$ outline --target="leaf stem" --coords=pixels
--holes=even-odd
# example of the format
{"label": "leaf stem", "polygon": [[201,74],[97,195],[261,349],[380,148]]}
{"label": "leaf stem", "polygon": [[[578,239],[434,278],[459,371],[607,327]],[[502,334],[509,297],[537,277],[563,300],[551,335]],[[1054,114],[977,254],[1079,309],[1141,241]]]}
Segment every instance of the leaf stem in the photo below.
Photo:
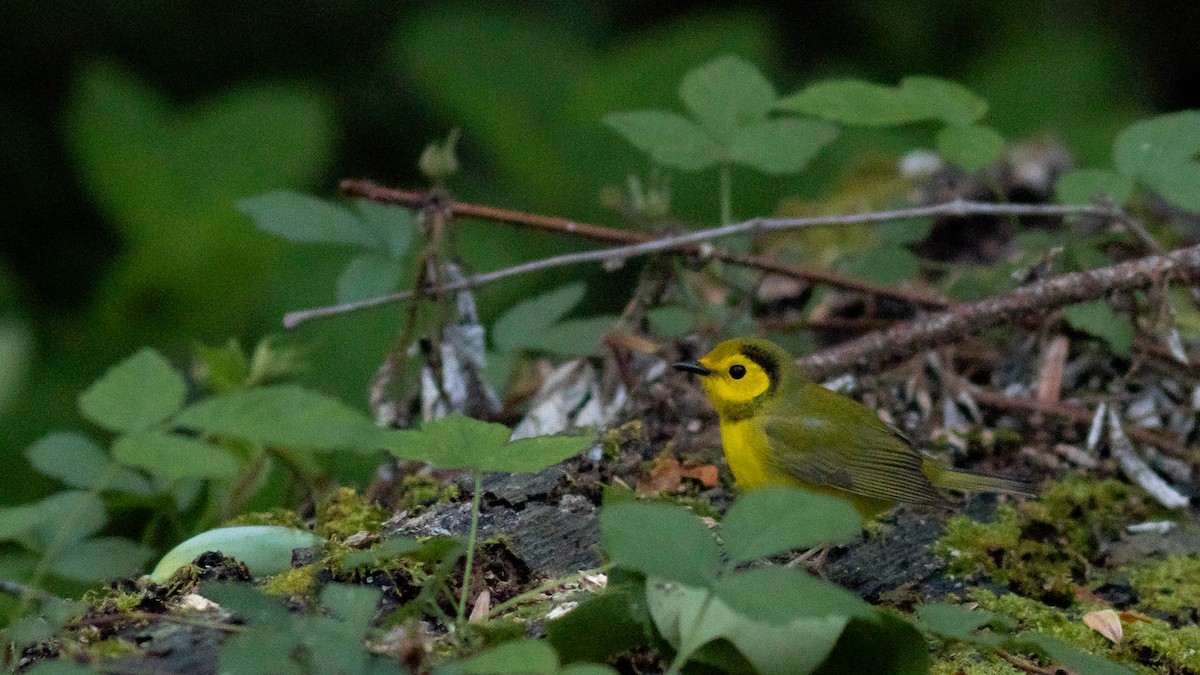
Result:
{"label": "leaf stem", "polygon": [[[678,675],[687,661],[700,645],[692,645],[693,634],[686,636],[680,635],[680,648],[665,675]],[[692,625],[692,633],[699,630],[703,624],[703,620],[715,595],[710,589],[704,599]]]}
{"label": "leaf stem", "polygon": [[572,583],[590,575],[605,573],[613,567],[612,562],[596,568],[580,571],[567,576],[550,580],[529,591],[525,592],[497,605],[489,613],[489,618],[493,618],[514,607],[530,600],[552,589]]}
{"label": "leaf stem", "polygon": [[456,625],[460,634],[465,620],[471,575],[473,566],[482,492],[482,472],[476,468],[473,472],[474,482],[474,490],[471,511],[471,519],[468,537],[462,588],[457,610]]}

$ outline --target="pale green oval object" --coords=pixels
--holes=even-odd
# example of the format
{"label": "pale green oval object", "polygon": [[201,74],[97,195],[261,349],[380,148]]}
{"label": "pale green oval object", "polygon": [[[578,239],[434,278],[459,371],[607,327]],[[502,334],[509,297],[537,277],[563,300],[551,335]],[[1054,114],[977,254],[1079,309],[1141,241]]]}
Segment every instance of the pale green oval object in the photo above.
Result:
{"label": "pale green oval object", "polygon": [[326,540],[308,531],[282,526],[238,526],[214,529],[199,534],[177,545],[161,559],[149,576],[156,583],[165,583],[176,570],[191,563],[198,556],[209,551],[216,551],[245,563],[251,574],[256,577],[280,573],[290,568],[293,549],[310,547],[323,544]]}

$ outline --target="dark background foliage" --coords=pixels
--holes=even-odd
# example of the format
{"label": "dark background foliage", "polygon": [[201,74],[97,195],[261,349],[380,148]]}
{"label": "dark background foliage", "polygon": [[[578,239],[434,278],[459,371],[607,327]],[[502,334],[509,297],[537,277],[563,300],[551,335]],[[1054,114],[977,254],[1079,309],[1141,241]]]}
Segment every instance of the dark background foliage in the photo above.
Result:
{"label": "dark background foliage", "polygon": [[[1200,69],[1195,43],[1200,4],[1157,2],[990,2],[700,3],[578,2],[464,3],[167,1],[40,2],[8,0],[0,6],[0,196],[8,211],[0,236],[0,321],[23,335],[22,366],[0,408],[0,457],[9,468],[0,485],[0,504],[20,503],[46,489],[25,466],[20,450],[50,428],[81,428],[73,398],[111,363],[150,343],[182,364],[197,341],[218,345],[233,337],[248,346],[277,327],[283,310],[330,302],[336,271],[350,254],[332,247],[284,247],[256,232],[234,206],[236,199],[278,187],[332,197],[340,177],[359,176],[405,186],[421,185],[414,163],[425,144],[460,126],[464,172],[451,185],[461,199],[618,225],[622,219],[602,206],[601,191],[648,169],[642,159],[599,123],[605,112],[643,107],[679,108],[675,86],[684,72],[717,54],[732,52],[760,65],[783,93],[825,77],[854,76],[890,84],[909,74],[933,74],[962,82],[992,103],[989,120],[1010,140],[1052,132],[1077,153],[1081,166],[1105,164],[1113,134],[1132,120],[1159,112],[1200,107],[1192,76]],[[250,194],[215,192],[211,203],[159,204],[154,166],[106,165],[130,145],[117,132],[139,133],[123,76],[162,100],[167,130],[204,102],[270,84],[305,101],[323,138],[285,180],[259,171]],[[396,311],[385,309],[304,329],[296,335],[314,362],[307,378],[357,404],[363,400],[364,383],[394,331]],[[811,196],[837,178],[841,166],[829,159],[786,181],[739,174],[735,217],[771,213],[783,196]],[[480,271],[571,246],[571,242],[470,225],[462,238],[467,262]],[[713,222],[715,176],[673,176],[675,212],[697,222]],[[233,147],[183,163],[182,184],[203,186],[211,174],[255,162]],[[480,304],[487,318],[545,283],[531,277],[486,290]],[[180,156],[183,141],[146,129],[147,147]],[[596,284],[594,303],[605,304],[604,285]],[[265,151],[300,161],[278,146]]]}

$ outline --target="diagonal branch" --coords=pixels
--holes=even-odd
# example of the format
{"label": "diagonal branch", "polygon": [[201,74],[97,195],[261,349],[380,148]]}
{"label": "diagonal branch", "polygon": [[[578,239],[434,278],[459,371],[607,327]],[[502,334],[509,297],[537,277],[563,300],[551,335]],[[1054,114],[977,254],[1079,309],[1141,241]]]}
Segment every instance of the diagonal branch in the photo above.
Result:
{"label": "diagonal branch", "polygon": [[961,305],[878,332],[872,333],[832,348],[802,358],[797,361],[815,379],[824,379],[844,371],[872,369],[910,357],[928,348],[951,343],[994,326],[1012,322],[1027,315],[1048,311],[1071,304],[1095,300],[1113,292],[1126,292],[1149,287],[1176,274],[1187,283],[1195,283],[1200,277],[1200,246],[1192,246],[1161,255],[1150,256],[1103,268],[1066,274],[1022,287],[1008,293],[973,303]]}

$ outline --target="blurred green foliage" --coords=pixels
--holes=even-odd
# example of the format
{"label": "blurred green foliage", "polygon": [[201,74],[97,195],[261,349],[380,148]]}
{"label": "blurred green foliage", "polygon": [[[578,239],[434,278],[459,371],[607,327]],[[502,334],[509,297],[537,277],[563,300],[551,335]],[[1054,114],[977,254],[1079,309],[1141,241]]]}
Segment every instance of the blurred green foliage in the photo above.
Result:
{"label": "blurred green foliage", "polygon": [[[648,108],[678,109],[677,85],[689,69],[728,52],[759,66],[782,93],[834,76],[893,83],[915,73],[958,80],[990,103],[987,122],[1009,139],[1050,131],[1061,135],[1086,167],[1107,167],[1116,131],[1151,112],[1197,106],[1179,74],[1195,55],[1185,30],[1189,8],[1165,21],[1153,3],[1128,9],[1119,19],[1090,4],[899,2],[798,9],[789,3],[736,8],[653,8],[634,3],[462,2],[404,6],[373,0],[299,7],[279,0],[255,4],[194,0],[151,4],[107,0],[84,12],[63,3],[12,2],[0,9],[0,95],[0,160],[11,170],[0,177],[0,194],[13,215],[0,235],[0,456],[8,464],[0,504],[23,503],[53,488],[26,465],[22,450],[51,428],[91,431],[75,411],[75,396],[107,367],[148,343],[176,364],[186,363],[195,343],[251,342],[274,330],[286,310],[332,302],[342,269],[384,262],[335,245],[289,246],[255,230],[236,202],[272,190],[295,189],[332,197],[337,178],[362,175],[420,187],[415,163],[424,144],[459,126],[462,170],[449,185],[464,200],[620,225],[600,193],[648,170],[647,160],[600,123],[607,112]],[[358,406],[365,399],[365,383],[396,331],[396,309],[386,309],[304,325],[286,339],[305,348],[313,369],[304,378]],[[734,218],[775,212],[780,197],[811,198],[826,191],[861,151],[894,152],[935,141],[929,129],[915,127],[899,135],[854,128],[837,140],[844,152],[820,156],[803,176],[769,177],[734,167]],[[461,232],[462,251],[473,269],[492,269],[574,246],[577,242],[470,223]],[[715,222],[716,175],[671,175],[672,202],[676,216],[704,223]],[[548,284],[543,274],[485,290],[481,308],[485,321]],[[617,296],[592,283],[591,313],[612,312]],[[1153,50],[1137,40],[1149,26],[1157,36]],[[343,296],[361,291],[343,278]]]}

